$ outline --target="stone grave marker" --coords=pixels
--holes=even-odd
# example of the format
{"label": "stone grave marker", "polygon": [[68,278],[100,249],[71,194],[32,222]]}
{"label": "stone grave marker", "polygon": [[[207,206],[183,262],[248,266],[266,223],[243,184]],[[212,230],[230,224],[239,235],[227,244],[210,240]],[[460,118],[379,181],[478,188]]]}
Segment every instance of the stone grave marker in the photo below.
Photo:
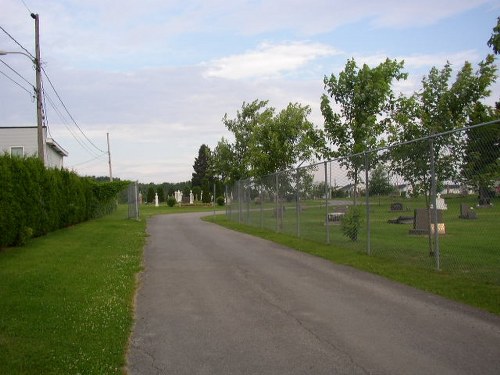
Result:
{"label": "stone grave marker", "polygon": [[[414,210],[414,218],[413,229],[409,230],[409,234],[418,235],[424,235],[429,234],[429,210],[425,208],[419,208]],[[437,228],[439,234],[445,234],[445,225],[443,219],[442,210],[437,210]],[[434,222],[434,212],[431,211],[430,214],[431,223],[430,227],[433,234],[436,226]]]}
{"label": "stone grave marker", "polygon": [[477,219],[477,215],[473,208],[469,206],[469,205],[465,203],[461,203],[460,208],[460,214],[459,218],[464,219]]}
{"label": "stone grave marker", "polygon": [[403,204],[399,202],[396,202],[391,204],[390,209],[392,211],[403,211]]}

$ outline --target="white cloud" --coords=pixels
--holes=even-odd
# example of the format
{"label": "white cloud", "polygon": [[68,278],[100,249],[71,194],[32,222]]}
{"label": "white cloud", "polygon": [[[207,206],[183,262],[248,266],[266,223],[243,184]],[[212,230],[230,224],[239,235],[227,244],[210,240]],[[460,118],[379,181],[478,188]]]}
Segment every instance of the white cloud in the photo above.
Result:
{"label": "white cloud", "polygon": [[[465,61],[468,61],[472,63],[479,62],[482,58],[476,50],[464,50],[466,51],[461,51],[446,53],[424,54],[415,54],[404,56],[400,56],[390,57],[391,59],[395,59],[399,61],[404,60],[405,68],[412,69],[429,68],[433,66],[444,66],[448,60],[454,67],[462,66]],[[384,62],[389,55],[390,54],[379,53],[372,55],[355,55],[355,59],[358,65],[366,64],[370,66],[374,66]]]}
{"label": "white cloud", "polygon": [[331,47],[324,44],[316,43],[296,42],[294,43],[278,44],[264,43],[258,46],[257,49],[240,54],[221,58],[208,63],[209,67],[205,74],[208,77],[213,77],[231,79],[235,79],[272,77],[281,74],[299,69],[316,58],[338,54],[336,50]]}

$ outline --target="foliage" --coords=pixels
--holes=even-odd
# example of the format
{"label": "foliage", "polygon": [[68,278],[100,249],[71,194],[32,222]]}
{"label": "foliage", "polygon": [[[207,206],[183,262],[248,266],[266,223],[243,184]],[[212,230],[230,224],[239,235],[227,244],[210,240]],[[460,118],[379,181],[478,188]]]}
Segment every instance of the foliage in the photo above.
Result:
{"label": "foliage", "polygon": [[225,202],[225,200],[223,196],[218,196],[216,200],[217,204],[217,205],[222,206],[224,206]]}
{"label": "foliage", "polygon": [[209,187],[213,184],[212,163],[212,154],[210,148],[204,144],[199,147],[198,155],[195,159],[193,167],[194,171],[192,174],[191,186],[193,187],[198,186],[205,191],[209,190]]}
{"label": "foliage", "polygon": [[155,187],[152,183],[149,187],[148,185],[146,196],[146,203],[154,203],[155,199],[155,195],[156,191]]}
{"label": "foliage", "polygon": [[219,176],[225,182],[231,182],[250,177],[260,177],[281,170],[289,169],[296,163],[310,160],[313,154],[320,144],[320,133],[307,118],[311,112],[310,107],[295,103],[291,103],[277,114],[275,108],[268,106],[268,101],[255,100],[251,103],[243,103],[241,110],[237,111],[236,117],[232,119],[226,114],[223,119],[224,126],[235,136],[233,144],[223,138],[219,142],[214,152],[214,173]]}
{"label": "foliage", "polygon": [[393,192],[394,190],[393,186],[390,184],[387,172],[382,164],[379,164],[372,170],[369,182],[369,196],[376,195],[387,195]]}
{"label": "foliage", "polygon": [[[388,59],[373,69],[365,64],[359,69],[354,59],[347,61],[345,68],[337,77],[333,73],[330,77],[324,76],[325,89],[327,93],[322,95],[321,102],[321,111],[325,120],[325,134],[334,149],[330,150],[327,156],[344,157],[355,155],[380,146],[380,137],[387,128],[387,117],[393,101],[392,84],[393,80],[406,79],[407,74],[402,72],[403,63]],[[341,164],[348,169],[348,177],[352,179],[357,188],[359,171],[366,169],[364,156],[354,156],[342,159]],[[330,104],[330,97],[340,108],[340,113],[335,113]]]}
{"label": "foliage", "polygon": [[[494,188],[494,183],[500,179],[500,125],[499,123],[488,126],[473,127],[467,131],[467,139],[465,147],[464,163],[462,169],[462,179],[468,185],[474,187],[479,193],[479,200],[480,204],[487,204]],[[481,103],[477,103],[471,115],[471,124],[478,124],[494,120],[500,117],[498,111],[487,107]]]}
{"label": "foliage", "polygon": [[500,17],[498,17],[496,26],[493,28],[493,32],[490,38],[487,43],[488,46],[492,48],[495,54],[499,54],[500,52]]}
{"label": "foliage", "polygon": [[357,241],[359,232],[361,225],[361,212],[359,206],[350,206],[346,213],[341,219],[341,227],[342,233],[352,241]]}
{"label": "foliage", "polygon": [[401,96],[395,105],[392,115],[392,124],[390,128],[390,142],[406,144],[392,148],[390,153],[391,169],[400,175],[412,184],[414,193],[423,193],[428,198],[430,194],[430,150],[432,150],[436,168],[436,174],[439,181],[456,180],[461,159],[455,156],[463,154],[463,147],[464,143],[459,133],[454,133],[434,139],[431,144],[429,140],[423,141],[413,141],[421,138],[463,127],[470,121],[470,115],[474,107],[479,100],[489,95],[488,87],[496,80],[496,69],[493,56],[489,55],[486,60],[480,63],[478,71],[474,72],[471,64],[466,62],[458,73],[454,82],[450,85],[452,71],[451,64],[447,63],[440,71],[434,66],[422,81],[423,89],[409,97]]}
{"label": "foliage", "polygon": [[167,204],[170,208],[171,207],[175,206],[177,202],[176,201],[175,197],[171,196],[170,195],[167,199]]}
{"label": "foliage", "polygon": [[165,200],[164,190],[162,186],[158,186],[160,187],[157,187],[156,192],[157,193],[159,202],[164,202]]}
{"label": "foliage", "polygon": [[0,204],[2,211],[0,218],[0,247],[24,244],[31,237],[37,237],[60,228],[69,226],[110,213],[116,206],[116,195],[130,183],[126,181],[98,182],[91,178],[81,178],[74,173],[63,169],[46,169],[38,159],[33,157],[25,158],[11,157],[6,154],[0,157]]}

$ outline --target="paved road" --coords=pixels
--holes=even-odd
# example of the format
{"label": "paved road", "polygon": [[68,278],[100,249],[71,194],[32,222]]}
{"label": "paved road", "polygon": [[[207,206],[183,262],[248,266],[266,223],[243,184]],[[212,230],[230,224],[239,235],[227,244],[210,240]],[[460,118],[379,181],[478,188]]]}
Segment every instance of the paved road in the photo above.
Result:
{"label": "paved road", "polygon": [[500,374],[500,318],[361,272],[334,264],[266,241],[200,221],[198,213],[153,217],[148,224],[149,237],[145,252],[145,267],[137,297],[136,322],[129,349],[128,360],[129,374],[431,374]]}

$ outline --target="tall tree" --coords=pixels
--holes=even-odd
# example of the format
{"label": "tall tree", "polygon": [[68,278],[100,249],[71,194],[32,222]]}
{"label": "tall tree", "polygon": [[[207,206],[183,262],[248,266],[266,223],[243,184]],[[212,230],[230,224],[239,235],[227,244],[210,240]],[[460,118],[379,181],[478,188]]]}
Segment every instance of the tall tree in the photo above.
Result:
{"label": "tall tree", "polygon": [[491,47],[496,55],[500,53],[500,17],[498,17],[496,26],[493,29],[492,35],[491,36],[487,43],[489,47]]}
{"label": "tall tree", "polygon": [[194,171],[192,174],[191,186],[200,186],[202,190],[206,191],[209,189],[210,183],[213,178],[211,174],[211,150],[207,145],[203,144],[199,147],[198,155],[195,159],[193,167]]}
{"label": "tall tree", "polygon": [[[494,188],[494,183],[500,179],[500,123],[485,126],[473,127],[467,131],[467,137],[462,175],[463,180],[477,191],[479,195],[479,204],[488,204]],[[486,106],[480,103],[477,103],[471,115],[471,125],[479,124],[500,118],[500,111]]]}
{"label": "tall tree", "polygon": [[282,170],[291,169],[297,162],[310,160],[320,141],[319,132],[308,119],[311,111],[310,107],[291,103],[284,109],[277,114],[273,107],[268,107],[268,102],[256,100],[250,104],[244,103],[234,119],[230,119],[226,113],[223,122],[233,134],[235,142],[231,144],[223,138],[217,145],[214,160],[214,165],[217,172],[235,181],[242,178],[259,177]]}
{"label": "tall tree", "polygon": [[[452,66],[448,63],[440,70],[434,66],[422,81],[423,89],[409,97],[401,96],[395,106],[392,118],[394,122],[390,129],[391,133],[390,140],[395,143],[401,143],[464,127],[470,120],[470,115],[475,105],[479,100],[488,96],[490,92],[488,88],[496,79],[496,69],[493,56],[489,54],[486,59],[479,64],[478,70],[474,72],[471,64],[467,61],[456,76],[455,81],[450,84],[452,73]],[[424,193],[428,204],[430,195],[430,143],[426,140],[391,148],[391,168],[406,180],[412,184],[414,193]],[[461,133],[455,132],[433,139],[432,150],[436,168],[436,175],[440,182],[456,178],[459,166],[462,161],[458,155],[463,155],[463,137]]]}
{"label": "tall tree", "polygon": [[[374,68],[370,68],[366,63],[359,69],[354,59],[350,59],[341,73],[337,76],[324,77],[325,89],[327,93],[322,95],[321,102],[321,109],[325,122],[325,135],[332,145],[332,149],[329,156],[342,157],[360,153],[377,147],[380,143],[380,137],[386,128],[387,120],[393,97],[392,84],[394,80],[406,79],[407,74],[402,72],[403,62],[388,59]],[[342,159],[341,164],[348,169],[348,176],[354,181],[355,189],[359,179],[359,172],[365,168],[365,161],[363,156]],[[340,108],[340,113],[334,112],[330,103],[330,97]]]}
{"label": "tall tree", "polygon": [[287,107],[274,116],[267,118],[265,122],[262,122],[256,125],[251,138],[250,159],[251,175],[258,177],[292,168],[296,163],[310,161],[314,151],[315,145],[314,143],[318,136],[313,124],[308,120],[311,110],[309,106],[303,106],[297,103],[290,103]]}

